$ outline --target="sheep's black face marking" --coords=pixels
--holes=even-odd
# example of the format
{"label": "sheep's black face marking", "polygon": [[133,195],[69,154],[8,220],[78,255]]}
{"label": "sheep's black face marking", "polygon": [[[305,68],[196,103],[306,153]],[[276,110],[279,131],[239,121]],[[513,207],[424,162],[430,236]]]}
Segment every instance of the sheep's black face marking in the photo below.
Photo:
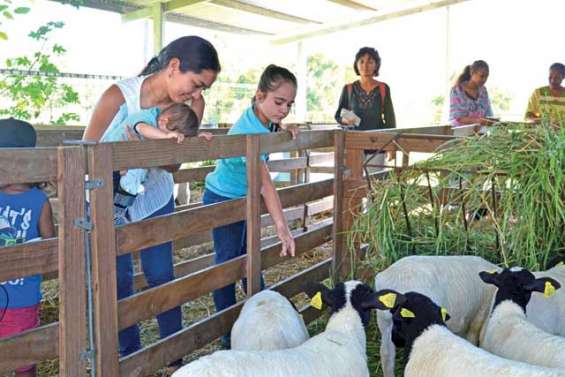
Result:
{"label": "sheep's black face marking", "polygon": [[332,314],[340,310],[345,307],[346,303],[346,292],[344,283],[338,283],[333,290],[326,292],[327,296],[323,292],[322,297],[324,302],[331,307],[331,312]]}
{"label": "sheep's black face marking", "polygon": [[358,284],[351,292],[350,297],[351,303],[354,308],[358,313],[365,327],[369,324],[371,312],[371,310],[374,306],[373,307],[371,303],[375,301],[375,292],[368,286],[364,284]]}
{"label": "sheep's black face marking", "polygon": [[550,282],[555,289],[559,289],[560,285],[557,281],[550,278],[542,278],[536,279],[534,275],[529,271],[524,269],[517,270],[509,269],[505,269],[499,273],[493,273],[481,272],[479,275],[485,283],[495,285],[498,289],[495,299],[493,310],[497,305],[506,300],[510,300],[520,306],[525,313],[533,291],[544,292],[544,287],[546,282]]}
{"label": "sheep's black face marking", "polygon": [[[430,299],[422,294],[414,292],[408,292],[404,294],[406,301],[397,307],[393,314],[393,340],[396,346],[406,348],[406,355],[410,354],[414,340],[419,336],[430,326],[434,324],[445,326],[442,316],[441,308]],[[415,314],[413,318],[408,318],[402,315],[404,308]]]}

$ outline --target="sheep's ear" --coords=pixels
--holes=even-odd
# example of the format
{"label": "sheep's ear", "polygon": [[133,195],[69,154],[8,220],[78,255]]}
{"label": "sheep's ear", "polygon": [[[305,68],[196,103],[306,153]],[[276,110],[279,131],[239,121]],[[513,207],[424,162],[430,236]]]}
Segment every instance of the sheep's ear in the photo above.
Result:
{"label": "sheep's ear", "polygon": [[404,308],[401,308],[399,313],[402,318],[416,318],[416,317],[415,313],[414,313],[408,309]]}
{"label": "sheep's ear", "polygon": [[384,289],[386,290],[381,290],[371,295],[370,299],[362,303],[362,307],[365,309],[375,309],[386,310],[393,309],[398,306],[403,304],[406,301],[405,296],[393,290]]}
{"label": "sheep's ear", "polygon": [[311,283],[306,286],[305,293],[311,298],[310,305],[319,310],[323,309],[324,304],[332,307],[334,299],[333,301],[332,291],[324,285],[319,283]]}
{"label": "sheep's ear", "polygon": [[543,293],[545,298],[547,298],[553,295],[557,289],[561,288],[561,284],[555,280],[547,277],[535,279],[532,283],[530,283],[524,287],[531,291],[535,291]]}
{"label": "sheep's ear", "polygon": [[445,308],[441,307],[440,311],[442,319],[445,323],[447,321],[451,318],[450,316]]}
{"label": "sheep's ear", "polygon": [[489,271],[491,272],[485,271],[479,272],[479,276],[483,282],[494,285],[498,287],[499,285],[498,276],[498,272],[494,271]]}

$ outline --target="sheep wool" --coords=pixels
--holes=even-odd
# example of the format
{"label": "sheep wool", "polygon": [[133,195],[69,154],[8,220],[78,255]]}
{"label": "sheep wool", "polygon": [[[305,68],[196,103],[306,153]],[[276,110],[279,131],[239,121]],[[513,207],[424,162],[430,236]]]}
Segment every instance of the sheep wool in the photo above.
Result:
{"label": "sheep wool", "polygon": [[565,368],[565,338],[550,334],[535,326],[527,320],[522,308],[510,300],[505,300],[496,306],[487,324],[481,347],[488,351],[505,358],[524,362],[536,365],[555,368]]}
{"label": "sheep wool", "polygon": [[430,325],[414,342],[410,357],[405,369],[404,377],[478,377],[565,377],[565,370],[545,368],[502,358],[494,355],[473,345],[461,338],[456,336],[443,326],[437,325]]}
{"label": "sheep wool", "polygon": [[352,292],[361,282],[345,282],[345,291],[344,306],[331,316],[324,332],[311,338],[298,347],[283,350],[265,351],[219,351],[188,364],[173,374],[174,377],[287,377],[291,376],[312,377],[369,377],[369,372],[367,366],[365,329],[360,315],[353,306],[351,300]]}
{"label": "sheep wool", "polygon": [[[527,317],[530,322],[547,332],[554,335],[565,336],[565,288],[557,291],[554,295],[548,298],[538,295],[533,295],[526,308]],[[559,264],[545,271],[533,272],[537,279],[543,276],[552,278],[559,282],[563,286],[565,286],[565,264]]]}
{"label": "sheep wool", "polygon": [[[440,306],[445,307],[452,317],[447,324],[450,330],[459,336],[463,336],[473,344],[478,344],[481,329],[490,311],[491,299],[495,291],[494,287],[487,286],[479,279],[478,272],[486,270],[498,270],[497,266],[479,257],[473,256],[409,256],[399,260],[375,277],[375,290],[387,288],[403,293],[413,291],[426,295]],[[377,321],[381,336],[380,358],[385,377],[394,377],[394,370],[396,350],[392,340],[392,331],[393,325],[391,312],[378,310],[377,315]]]}
{"label": "sheep wool", "polygon": [[238,350],[251,351],[284,349],[298,346],[308,340],[309,336],[302,317],[285,297],[275,291],[265,290],[256,294],[246,301],[231,331],[231,344],[232,350]]}

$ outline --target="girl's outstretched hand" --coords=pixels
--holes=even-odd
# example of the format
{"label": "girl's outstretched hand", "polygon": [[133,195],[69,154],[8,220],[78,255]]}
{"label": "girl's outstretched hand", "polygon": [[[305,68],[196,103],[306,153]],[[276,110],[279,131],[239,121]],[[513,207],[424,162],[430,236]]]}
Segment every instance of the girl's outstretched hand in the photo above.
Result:
{"label": "girl's outstretched hand", "polygon": [[290,232],[287,225],[285,223],[284,227],[277,228],[277,235],[281,242],[282,243],[281,248],[280,257],[287,256],[295,257],[295,243],[293,237]]}
{"label": "girl's outstretched hand", "polygon": [[207,141],[211,141],[214,135],[212,133],[208,132],[200,132],[198,135],[198,137],[204,138]]}

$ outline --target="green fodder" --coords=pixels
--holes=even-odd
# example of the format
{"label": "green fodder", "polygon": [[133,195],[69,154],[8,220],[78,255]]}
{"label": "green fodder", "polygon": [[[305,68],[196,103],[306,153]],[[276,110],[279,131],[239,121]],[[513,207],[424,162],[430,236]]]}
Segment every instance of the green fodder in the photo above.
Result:
{"label": "green fodder", "polygon": [[377,270],[381,270],[403,256],[415,254],[432,255],[478,255],[501,265],[519,265],[536,270],[543,269],[551,254],[565,250],[565,125],[557,129],[547,125],[533,126],[522,124],[502,124],[491,129],[488,135],[459,139],[448,143],[429,159],[415,164],[412,169],[392,172],[388,180],[372,182],[371,200],[365,209],[355,220],[353,228],[349,234],[349,242],[358,241],[369,244],[367,261]]}

